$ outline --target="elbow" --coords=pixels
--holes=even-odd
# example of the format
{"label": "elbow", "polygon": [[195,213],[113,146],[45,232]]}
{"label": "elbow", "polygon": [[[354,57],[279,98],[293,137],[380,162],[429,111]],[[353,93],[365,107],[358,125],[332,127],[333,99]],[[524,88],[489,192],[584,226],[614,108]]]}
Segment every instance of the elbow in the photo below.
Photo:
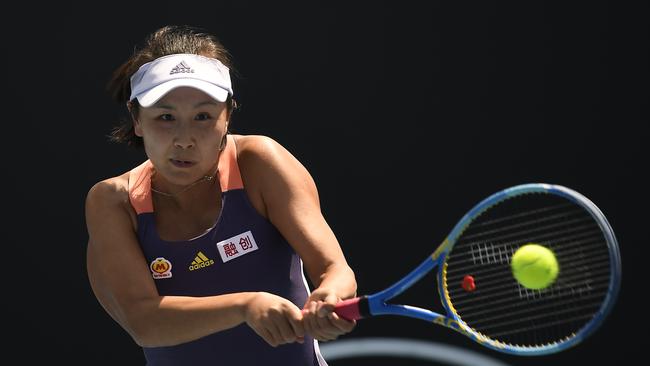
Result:
{"label": "elbow", "polygon": [[153,312],[148,309],[139,308],[141,309],[132,308],[127,312],[122,315],[120,321],[121,326],[126,330],[136,344],[141,347],[154,347],[165,346],[162,341],[159,330],[156,325],[157,323],[153,316]]}
{"label": "elbow", "polygon": [[144,348],[163,347],[174,346],[183,342],[177,338],[177,334],[170,333],[168,327],[161,326],[161,322],[157,320],[154,316],[150,315],[148,316],[141,316],[132,318],[126,325],[125,328],[135,343],[139,346]]}
{"label": "elbow", "polygon": [[155,338],[151,327],[147,325],[140,321],[132,321],[124,327],[130,335],[136,344],[141,347],[155,347],[160,346]]}
{"label": "elbow", "polygon": [[126,330],[136,344],[141,347],[153,347],[157,346],[156,341],[154,338],[154,331],[150,321],[148,321],[144,315],[133,312],[124,317],[120,322],[122,327]]}
{"label": "elbow", "polygon": [[157,347],[172,346],[177,344],[164,340],[156,326],[148,322],[140,320],[135,320],[129,324],[126,328],[131,337],[138,346],[145,348]]}

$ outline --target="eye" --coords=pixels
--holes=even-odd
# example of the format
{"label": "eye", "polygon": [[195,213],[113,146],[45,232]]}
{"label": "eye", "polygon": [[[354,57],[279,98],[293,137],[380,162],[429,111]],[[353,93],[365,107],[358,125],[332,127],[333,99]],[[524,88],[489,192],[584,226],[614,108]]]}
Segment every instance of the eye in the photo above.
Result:
{"label": "eye", "polygon": [[200,113],[196,115],[195,119],[201,121],[203,121],[212,119],[211,115],[208,113]]}
{"label": "eye", "polygon": [[159,116],[158,119],[162,121],[173,121],[174,119],[173,115],[171,114],[163,114]]}

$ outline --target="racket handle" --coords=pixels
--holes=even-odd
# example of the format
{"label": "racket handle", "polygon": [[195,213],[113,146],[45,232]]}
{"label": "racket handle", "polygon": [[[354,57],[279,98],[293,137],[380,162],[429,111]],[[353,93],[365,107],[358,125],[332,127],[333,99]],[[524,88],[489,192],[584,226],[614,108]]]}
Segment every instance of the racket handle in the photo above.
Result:
{"label": "racket handle", "polygon": [[368,300],[366,296],[361,296],[363,297],[358,297],[341,301],[335,305],[334,311],[340,316],[348,321],[361,319],[370,315],[369,310],[368,304]]}

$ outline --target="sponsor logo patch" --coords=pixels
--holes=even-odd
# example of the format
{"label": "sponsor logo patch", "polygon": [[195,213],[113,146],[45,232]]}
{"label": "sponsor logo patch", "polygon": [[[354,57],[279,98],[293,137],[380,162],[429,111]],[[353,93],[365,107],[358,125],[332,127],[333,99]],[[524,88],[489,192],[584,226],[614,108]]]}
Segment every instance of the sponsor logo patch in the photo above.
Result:
{"label": "sponsor logo patch", "polygon": [[153,261],[151,262],[150,267],[154,279],[158,279],[171,278],[172,274],[171,269],[172,269],[172,265],[170,261],[162,257],[158,257]]}
{"label": "sponsor logo patch", "polygon": [[241,256],[257,250],[258,248],[251,231],[248,231],[217,243],[217,248],[222,260],[224,263]]}

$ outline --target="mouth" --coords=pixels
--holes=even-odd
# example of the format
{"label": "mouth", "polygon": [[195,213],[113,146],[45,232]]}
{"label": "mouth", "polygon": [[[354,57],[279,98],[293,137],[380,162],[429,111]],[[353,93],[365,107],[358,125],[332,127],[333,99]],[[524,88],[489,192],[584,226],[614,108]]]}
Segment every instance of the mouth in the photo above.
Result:
{"label": "mouth", "polygon": [[196,164],[195,162],[187,160],[177,159],[169,159],[172,164],[173,165],[177,167],[183,168],[187,168],[192,166]]}

